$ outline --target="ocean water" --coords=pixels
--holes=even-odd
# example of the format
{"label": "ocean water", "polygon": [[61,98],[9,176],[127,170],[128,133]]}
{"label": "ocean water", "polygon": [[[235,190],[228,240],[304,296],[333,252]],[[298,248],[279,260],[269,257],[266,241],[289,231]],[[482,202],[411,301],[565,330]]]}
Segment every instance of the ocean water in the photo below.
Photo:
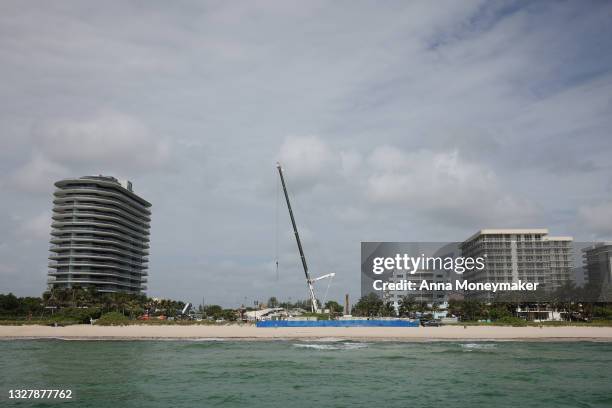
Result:
{"label": "ocean water", "polygon": [[[0,341],[0,407],[75,407],[381,407],[612,407],[612,343],[576,342],[440,342],[418,343],[356,342],[337,339],[298,341],[246,342],[203,340],[194,341],[77,341],[55,340]],[[73,390],[73,400],[8,400],[8,389],[43,389],[56,388]]]}

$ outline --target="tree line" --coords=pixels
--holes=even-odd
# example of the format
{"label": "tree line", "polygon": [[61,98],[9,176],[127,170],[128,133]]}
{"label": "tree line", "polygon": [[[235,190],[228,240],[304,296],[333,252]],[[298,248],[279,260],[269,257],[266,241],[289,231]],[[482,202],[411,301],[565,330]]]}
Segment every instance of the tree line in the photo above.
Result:
{"label": "tree line", "polygon": [[5,320],[14,319],[18,320],[25,319],[38,320],[51,319],[85,323],[92,319],[96,319],[105,313],[118,312],[129,318],[134,319],[144,314],[173,316],[179,313],[185,305],[185,302],[168,299],[154,299],[141,294],[111,293],[101,293],[92,288],[85,289],[80,287],[62,289],[56,289],[46,292],[40,297],[18,297],[11,293],[7,294],[0,294],[0,319]]}
{"label": "tree line", "polygon": [[[606,302],[584,302],[578,292],[571,292],[565,287],[545,298],[503,297],[487,301],[473,299],[455,300],[450,300],[446,309],[449,315],[455,316],[465,321],[490,320],[494,321],[515,318],[517,317],[516,311],[518,307],[542,308],[541,310],[550,309],[564,312],[564,317],[568,320],[612,320],[612,303]],[[397,313],[391,302],[385,301],[375,293],[371,293],[362,297],[352,308],[352,315],[366,317],[391,317],[395,316],[413,318],[425,315],[431,315],[440,310],[440,305],[420,301],[413,296],[405,296],[399,299]]]}

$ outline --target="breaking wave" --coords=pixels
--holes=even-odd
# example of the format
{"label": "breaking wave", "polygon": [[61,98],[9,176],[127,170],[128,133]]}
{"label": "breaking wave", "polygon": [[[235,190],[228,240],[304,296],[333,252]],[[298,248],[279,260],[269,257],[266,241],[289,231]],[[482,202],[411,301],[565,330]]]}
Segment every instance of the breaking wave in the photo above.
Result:
{"label": "breaking wave", "polygon": [[366,348],[370,345],[367,343],[345,342],[335,342],[331,344],[319,343],[320,344],[303,343],[296,343],[292,345],[297,348],[320,350],[353,350]]}
{"label": "breaking wave", "polygon": [[496,348],[496,344],[486,343],[463,343],[465,344],[460,344],[461,348],[465,351],[484,350],[491,350]]}

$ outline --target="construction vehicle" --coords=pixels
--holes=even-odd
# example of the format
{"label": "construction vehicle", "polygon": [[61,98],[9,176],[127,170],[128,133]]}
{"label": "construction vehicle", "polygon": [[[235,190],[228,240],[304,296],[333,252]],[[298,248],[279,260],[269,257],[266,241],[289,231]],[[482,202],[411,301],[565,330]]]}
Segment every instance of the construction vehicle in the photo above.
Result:
{"label": "construction vehicle", "polygon": [[305,274],[308,291],[311,302],[311,311],[314,313],[322,313],[322,310],[315,295],[313,283],[323,279],[330,278],[330,285],[335,273],[331,273],[312,279],[310,276],[305,256],[295,220],[289,197],[283,172],[281,165],[277,162],[277,167],[285,198],[291,221],[303,268]]}

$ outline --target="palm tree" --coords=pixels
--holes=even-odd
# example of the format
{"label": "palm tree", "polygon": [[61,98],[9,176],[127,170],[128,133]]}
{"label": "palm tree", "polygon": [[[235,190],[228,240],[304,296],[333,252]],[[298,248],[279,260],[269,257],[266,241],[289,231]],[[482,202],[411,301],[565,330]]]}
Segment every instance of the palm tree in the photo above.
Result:
{"label": "palm tree", "polygon": [[278,306],[278,301],[276,297],[273,296],[269,298],[268,303],[268,307],[270,308],[274,308]]}
{"label": "palm tree", "polygon": [[408,295],[405,295],[400,299],[399,304],[399,312],[400,316],[407,316],[411,315],[414,311],[416,306],[416,303],[413,297]]}
{"label": "palm tree", "polygon": [[431,309],[433,316],[434,318],[435,316],[435,314],[438,310],[439,312],[439,305],[436,303],[432,303]]}

